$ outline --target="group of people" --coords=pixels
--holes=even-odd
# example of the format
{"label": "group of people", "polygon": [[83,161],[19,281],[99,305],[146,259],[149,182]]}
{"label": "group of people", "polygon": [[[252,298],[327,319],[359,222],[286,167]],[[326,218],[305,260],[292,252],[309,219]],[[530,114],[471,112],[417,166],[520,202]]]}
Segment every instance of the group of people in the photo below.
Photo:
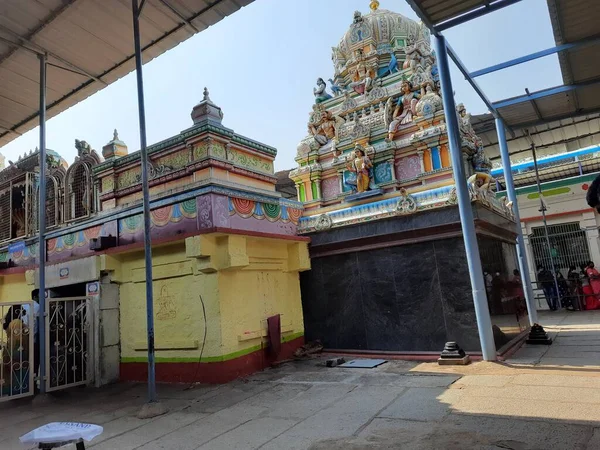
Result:
{"label": "group of people", "polygon": [[600,273],[595,267],[594,263],[590,261],[586,264],[582,264],[579,269],[574,265],[570,266],[566,279],[559,270],[554,274],[543,265],[539,265],[537,274],[538,284],[543,291],[550,310],[555,311],[561,307],[570,310],[589,310],[600,309]]}
{"label": "group of people", "polygon": [[[2,328],[6,334],[6,338],[2,346],[2,377],[4,381],[2,385],[2,395],[14,395],[24,393],[29,390],[29,377],[32,369],[36,374],[39,367],[39,341],[38,337],[39,323],[39,305],[37,297],[37,291],[33,292],[33,307],[29,304],[10,306],[2,319]],[[29,362],[32,349],[34,354],[34,367],[31,368]],[[30,348],[30,333],[33,333],[33,349]]]}

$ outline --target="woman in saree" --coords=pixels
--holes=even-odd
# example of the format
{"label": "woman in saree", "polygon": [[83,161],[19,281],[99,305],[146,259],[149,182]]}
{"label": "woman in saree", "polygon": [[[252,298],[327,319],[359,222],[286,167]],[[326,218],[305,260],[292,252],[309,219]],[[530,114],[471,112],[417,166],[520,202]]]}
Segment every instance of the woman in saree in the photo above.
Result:
{"label": "woman in saree", "polygon": [[595,268],[594,263],[590,261],[586,269],[586,274],[589,279],[589,283],[591,291],[591,295],[586,296],[586,309],[590,310],[594,309],[598,309],[600,305],[600,273]]}

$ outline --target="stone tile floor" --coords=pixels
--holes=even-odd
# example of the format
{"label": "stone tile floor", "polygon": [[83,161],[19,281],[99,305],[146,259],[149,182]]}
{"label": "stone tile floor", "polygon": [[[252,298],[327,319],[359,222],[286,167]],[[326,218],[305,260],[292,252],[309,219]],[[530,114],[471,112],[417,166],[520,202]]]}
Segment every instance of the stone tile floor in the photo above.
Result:
{"label": "stone tile floor", "polygon": [[600,449],[600,312],[558,313],[542,315],[542,322],[554,338],[554,345],[540,347],[524,346],[509,360],[503,363],[477,363],[464,367],[442,367],[429,363],[391,361],[375,369],[324,368],[324,358],[288,364],[221,386],[159,386],[159,396],[169,409],[168,415],[148,420],[136,419],[136,413],[144,402],[145,385],[121,384],[98,389],[75,389],[44,402],[22,400],[0,405],[0,450],[24,448],[17,442],[20,435],[47,422],[69,420],[95,423],[104,426],[105,432],[86,447],[94,450],[223,449],[394,449],[423,450],[427,449],[478,450],[507,449],[522,450],[563,449]]}

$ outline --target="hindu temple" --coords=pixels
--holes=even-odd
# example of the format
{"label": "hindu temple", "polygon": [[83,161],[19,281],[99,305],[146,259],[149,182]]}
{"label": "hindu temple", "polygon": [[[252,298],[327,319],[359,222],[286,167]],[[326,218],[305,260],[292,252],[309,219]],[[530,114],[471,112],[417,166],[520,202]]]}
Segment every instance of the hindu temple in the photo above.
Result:
{"label": "hindu temple", "polygon": [[[238,134],[223,123],[224,113],[205,90],[202,100],[192,108],[190,121],[180,133],[148,147],[151,200],[151,224],[157,377],[160,382],[224,382],[268,366],[273,360],[289,358],[303,343],[303,323],[298,272],[310,269],[306,237],[297,236],[296,229],[303,206],[297,201],[284,199],[275,188],[274,161],[277,149]],[[99,152],[86,141],[76,140],[77,157],[70,165],[55,151],[47,151],[48,176],[46,198],[46,282],[48,302],[49,388],[88,384],[100,385],[119,380],[146,380],[147,352],[141,168],[139,151],[131,152],[115,130]],[[28,301],[39,286],[37,223],[39,199],[39,154],[37,150],[28,152],[0,172],[0,301]]]}
{"label": "hindu temple", "polygon": [[[296,167],[290,174],[305,209],[298,225],[298,234],[310,237],[311,270],[300,274],[306,340],[321,340],[326,348],[343,350],[392,351],[403,353],[439,352],[447,341],[458,341],[467,351],[481,351],[463,240],[436,61],[427,27],[395,12],[381,9],[378,1],[371,1],[371,12],[349,14],[349,28],[333,51],[332,75],[319,78],[313,91],[315,100],[308,118],[308,134],[297,147]],[[490,174],[491,165],[481,141],[472,128],[469,114],[461,103],[456,107],[460,129],[462,159],[468,182],[481,259],[486,274],[510,274],[518,267],[515,248],[516,226],[510,202],[495,197],[495,183]],[[495,291],[486,279],[497,349],[501,348],[528,326],[523,304]]]}

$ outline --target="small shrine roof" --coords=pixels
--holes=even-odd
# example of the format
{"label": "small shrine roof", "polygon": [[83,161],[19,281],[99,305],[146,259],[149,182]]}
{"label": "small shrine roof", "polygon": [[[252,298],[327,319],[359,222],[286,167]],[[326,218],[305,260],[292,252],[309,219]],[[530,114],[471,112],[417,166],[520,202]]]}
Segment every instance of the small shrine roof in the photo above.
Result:
{"label": "small shrine roof", "polygon": [[[189,139],[199,135],[205,132],[211,132],[222,136],[229,139],[233,142],[268,154],[274,156],[277,154],[277,149],[246,137],[238,134],[232,130],[221,125],[209,121],[205,121],[182,131],[181,133],[149,146],[147,150],[149,155],[153,154],[178,145],[183,144]],[[94,167],[94,173],[101,172],[109,167],[126,165],[127,164],[140,159],[140,151],[137,150],[126,156],[113,160],[106,161]]]}

